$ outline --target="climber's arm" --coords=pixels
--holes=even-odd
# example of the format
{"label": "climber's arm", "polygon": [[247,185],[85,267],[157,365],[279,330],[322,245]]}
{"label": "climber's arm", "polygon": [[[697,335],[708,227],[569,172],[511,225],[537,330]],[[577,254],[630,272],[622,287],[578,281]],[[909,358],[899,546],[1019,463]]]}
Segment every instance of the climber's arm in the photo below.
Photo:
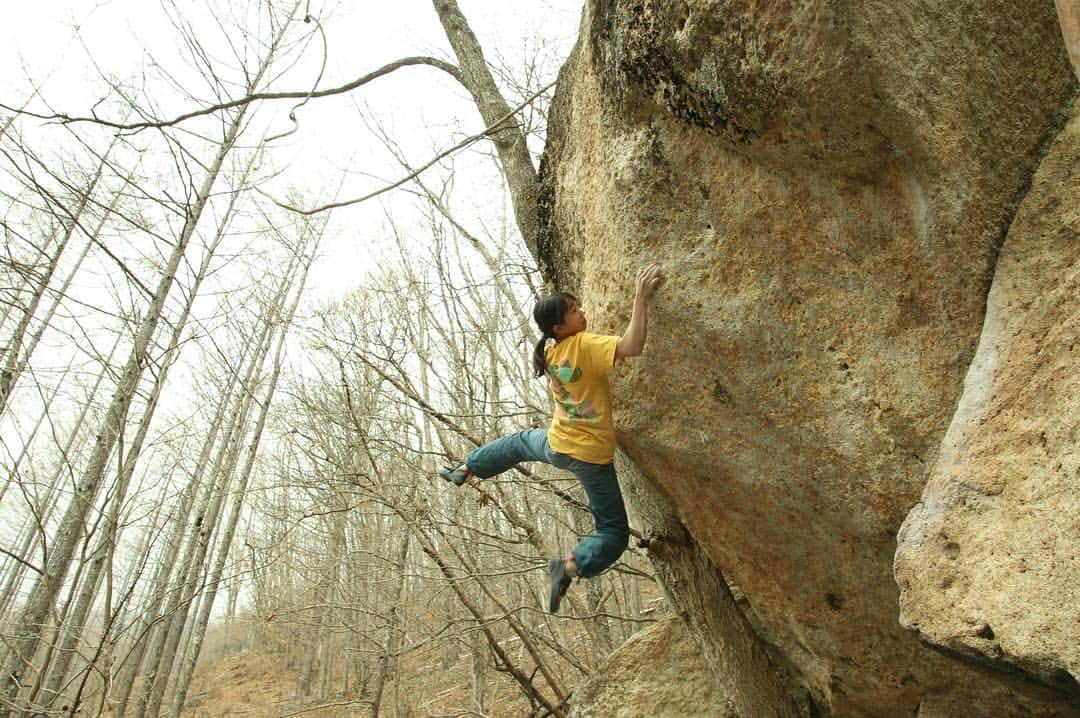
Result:
{"label": "climber's arm", "polygon": [[647,337],[647,301],[661,281],[661,269],[659,265],[653,264],[639,271],[637,278],[636,292],[630,321],[628,327],[618,341],[616,346],[615,357],[616,362],[621,358],[638,356],[642,353]]}

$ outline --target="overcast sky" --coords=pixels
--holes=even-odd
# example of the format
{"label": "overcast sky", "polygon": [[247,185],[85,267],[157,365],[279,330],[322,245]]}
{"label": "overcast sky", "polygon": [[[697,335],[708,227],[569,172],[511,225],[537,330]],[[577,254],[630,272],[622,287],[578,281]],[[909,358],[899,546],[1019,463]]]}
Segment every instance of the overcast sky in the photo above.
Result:
{"label": "overcast sky", "polygon": [[[158,64],[198,96],[207,94],[187,62],[168,14],[182,14],[198,31],[201,39],[228,64],[228,48],[214,15],[228,26],[237,22],[232,15],[248,4],[231,0],[181,0],[168,13],[158,0],[40,0],[7,4],[0,28],[0,101],[13,106],[26,101],[34,84],[54,111],[83,116],[103,94],[102,76],[143,85],[166,112],[192,110],[192,101],[159,80]],[[342,97],[318,100],[298,110],[299,131],[275,143],[275,165],[287,168],[270,189],[279,193],[295,188],[320,197],[337,191],[345,198],[358,196],[403,174],[359,120],[358,107],[368,108],[403,147],[411,163],[418,164],[484,126],[464,90],[434,68],[406,68]],[[311,89],[326,57],[320,89],[345,83],[402,56],[429,55],[454,60],[430,0],[330,0],[301,0],[300,7],[318,18],[326,38],[325,56],[317,34],[303,56],[272,89],[301,91]],[[576,39],[582,0],[458,0],[492,63],[520,68],[537,55],[550,82]],[[342,236],[316,288],[349,283],[347,268],[359,260],[355,229],[376,225],[388,205],[403,199],[386,196],[377,204],[336,212],[332,224]],[[290,100],[260,110],[273,131],[289,131]],[[478,175],[471,200],[499,212],[498,187],[486,186]],[[256,25],[256,13],[240,24]]]}
{"label": "overcast sky", "polygon": [[[50,79],[46,88],[69,87],[69,81],[93,80],[97,73],[86,63],[88,55],[109,74],[130,75],[143,61],[142,55],[171,50],[173,31],[160,2],[153,0],[40,0],[7,4],[0,28],[0,57],[4,66],[0,87],[6,98],[11,90],[26,87],[20,65],[26,64],[35,80]],[[435,54],[450,57],[430,0],[350,0],[346,2],[301,0],[301,6],[323,21],[329,41],[326,85],[352,78],[397,57],[416,54]],[[459,4],[484,46],[511,59],[520,57],[523,43],[542,41],[568,49],[576,34],[582,0],[460,0]],[[185,14],[195,17],[205,3],[187,0],[178,4]],[[229,0],[214,0],[213,7],[230,8]]]}
{"label": "overcast sky", "polygon": [[[156,0],[29,0],[5,3],[0,29],[0,103],[18,107],[30,100],[35,87],[42,91],[29,110],[84,116],[107,93],[105,77],[138,89],[141,101],[148,97],[167,114],[189,111],[205,104],[211,96],[183,49],[170,16],[182,15],[205,44],[216,67],[232,66],[229,43],[243,47],[243,38],[224,35],[219,28],[237,26],[236,12],[258,3],[238,0],[176,0],[175,6]],[[273,144],[273,168],[283,170],[270,189],[280,193],[293,188],[329,202],[339,187],[343,197],[356,196],[403,175],[359,119],[361,108],[378,117],[416,166],[484,125],[464,90],[434,68],[408,68],[343,97],[316,100],[298,111],[299,131]],[[273,86],[273,90],[311,90],[325,58],[320,88],[341,85],[398,58],[419,54],[454,60],[430,0],[301,0],[325,30],[326,52],[317,34],[300,60]],[[551,82],[575,41],[583,0],[458,0],[492,63],[519,69],[539,54],[542,67],[535,84]],[[307,286],[312,303],[342,294],[360,282],[363,268],[378,262],[376,243],[390,213],[405,225],[396,210],[417,201],[403,191],[360,206],[334,212],[329,240]],[[461,218],[472,229],[508,218],[499,178],[475,151],[454,158],[458,168],[486,164],[488,170],[459,178],[455,198],[468,209]],[[289,130],[288,114],[295,101],[261,105],[258,117],[273,131]],[[90,333],[94,333],[91,300],[73,306]],[[239,24],[263,38],[267,33],[255,13]],[[5,425],[0,449],[12,456],[20,448]],[[33,406],[13,420],[31,425],[41,408]],[[30,144],[47,151],[57,148],[37,135]],[[100,112],[115,119],[115,106],[101,105]],[[175,133],[182,137],[199,126],[186,124]],[[105,260],[103,272],[116,273],[116,267]],[[304,36],[305,26],[297,25],[293,39]],[[59,140],[71,140],[62,130],[53,130]],[[415,240],[420,248],[427,239],[420,231]],[[88,280],[109,283],[91,271]],[[79,296],[98,296],[94,287]],[[212,153],[193,142],[203,156]],[[64,358],[45,357],[61,366]],[[177,368],[169,380],[177,385]]]}

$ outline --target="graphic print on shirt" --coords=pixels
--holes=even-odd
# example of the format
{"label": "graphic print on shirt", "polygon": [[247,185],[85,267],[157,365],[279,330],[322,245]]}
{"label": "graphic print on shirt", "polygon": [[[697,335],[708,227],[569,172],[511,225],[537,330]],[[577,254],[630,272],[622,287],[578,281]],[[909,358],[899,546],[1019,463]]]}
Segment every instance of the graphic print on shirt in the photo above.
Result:
{"label": "graphic print on shirt", "polygon": [[567,360],[563,360],[559,365],[549,364],[548,371],[554,396],[556,400],[556,411],[573,420],[594,421],[599,418],[591,400],[583,403],[574,396],[569,385],[577,382],[581,377],[582,373],[580,368],[572,366]]}

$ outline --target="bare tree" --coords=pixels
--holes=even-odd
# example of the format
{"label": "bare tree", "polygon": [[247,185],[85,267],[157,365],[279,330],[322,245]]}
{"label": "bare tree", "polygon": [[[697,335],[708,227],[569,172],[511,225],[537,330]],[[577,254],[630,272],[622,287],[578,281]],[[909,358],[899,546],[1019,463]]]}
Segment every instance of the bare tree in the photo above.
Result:
{"label": "bare tree", "polygon": [[[313,253],[317,251],[322,229],[313,231],[309,229],[309,234],[297,249],[296,275],[287,273],[282,286],[293,291],[290,303],[279,316],[271,315],[270,320],[275,326],[276,340],[271,371],[266,383],[265,395],[260,403],[258,416],[251,434],[244,464],[240,471],[231,509],[218,542],[218,553],[208,577],[200,611],[190,631],[193,638],[193,644],[180,670],[169,713],[174,718],[178,718],[188,689],[209,619],[209,615],[230,551],[266,422],[282,369],[282,359],[286,338],[304,290]],[[156,715],[156,705],[151,713]]]}
{"label": "bare tree", "polygon": [[[215,96],[212,104],[170,119],[151,102],[117,87],[135,109],[134,122],[60,116],[68,128],[113,127],[127,143],[165,137],[176,177],[185,184],[153,191],[117,164],[109,166],[110,183],[123,182],[124,201],[106,211],[98,191],[87,206],[167,256],[131,244],[126,255],[103,237],[92,246],[123,272],[124,283],[112,287],[115,313],[131,323],[131,352],[92,448],[71,460],[80,496],[60,519],[36,527],[49,552],[36,569],[59,568],[56,588],[39,579],[16,617],[20,650],[5,664],[29,687],[5,686],[8,710],[76,708],[107,700],[114,715],[179,715],[196,678],[219,588],[228,584],[229,630],[247,620],[254,645],[299,670],[297,701],[367,708],[372,715],[400,714],[420,701],[429,681],[409,669],[422,655],[449,667],[466,653],[470,711],[492,713],[509,692],[536,714],[564,715],[573,683],[595,666],[615,641],[648,620],[634,614],[636,557],[567,600],[574,622],[554,622],[541,612],[543,559],[588,526],[588,511],[575,481],[525,466],[501,479],[452,492],[431,476],[438,461],[457,458],[494,435],[547,423],[544,389],[528,379],[529,318],[522,308],[542,281],[511,231],[471,227],[454,215],[454,178],[411,163],[374,122],[408,178],[396,184],[421,198],[427,225],[420,240],[387,216],[392,251],[373,284],[324,312],[294,368],[285,365],[286,329],[297,317],[306,252],[294,246],[295,268],[275,267],[237,288],[224,280],[215,288],[225,296],[213,318],[193,316],[217,243],[207,243],[200,266],[188,266],[195,224],[214,210],[219,240],[234,209],[221,200],[220,176],[258,102],[316,98],[357,88],[399,69],[421,65],[439,68],[467,87],[485,127],[467,142],[492,138],[491,158],[510,186],[513,221],[536,256],[537,175],[526,144],[534,122],[518,115],[543,89],[537,73],[512,92],[528,99],[516,108],[501,93],[478,42],[454,0],[432,0],[458,64],[409,57],[339,88],[299,93],[272,92],[262,69],[251,68],[235,86],[208,60],[199,68]],[[166,430],[160,404],[177,380],[169,370],[185,344],[208,358],[195,373],[198,408]],[[196,133],[221,120],[214,158],[200,162]],[[283,222],[264,216],[256,243],[281,244]],[[154,215],[183,217],[177,232],[160,232]],[[144,284],[149,263],[166,267],[155,287]],[[196,56],[214,56],[190,31],[184,35]],[[280,39],[293,15],[274,14],[271,27]],[[165,453],[173,460],[166,479],[151,477]],[[120,538],[144,530],[140,545],[123,550]],[[249,262],[247,244],[220,262]],[[248,283],[274,288],[272,296],[246,291]],[[13,304],[7,334],[25,307]],[[249,596],[252,609],[236,608],[237,596]],[[258,56],[275,55],[275,39]],[[229,200],[247,196],[231,185]]]}
{"label": "bare tree", "polygon": [[[113,194],[112,206],[103,214],[95,230],[89,233],[89,241],[66,279],[58,289],[51,286],[54,276],[60,267],[66,250],[86,220],[93,196],[108,165],[108,157],[111,147],[102,154],[94,171],[85,188],[80,188],[64,180],[60,180],[65,189],[76,197],[74,207],[69,208],[64,200],[45,186],[35,169],[51,174],[36,155],[23,146],[19,146],[20,154],[17,158],[6,150],[0,152],[20,178],[44,203],[45,210],[57,221],[59,236],[42,269],[30,273],[32,286],[28,303],[21,311],[21,317],[9,336],[3,348],[4,365],[0,370],[0,414],[4,410],[16,382],[27,366],[59,303],[90,246],[98,236],[120,196],[122,188]],[[44,316],[39,318],[37,330],[31,332],[30,327],[42,304],[50,295],[53,299]]]}
{"label": "bare tree", "polygon": [[481,47],[455,0],[433,0],[433,4],[459,62],[462,83],[471,94],[486,125],[496,148],[514,207],[518,227],[527,248],[534,257],[539,257],[537,242],[539,231],[539,179],[528,149],[526,134],[518,123],[512,120],[513,113],[498,88],[490,72]]}
{"label": "bare tree", "polygon": [[[16,704],[17,696],[40,640],[40,629],[66,577],[86,519],[94,503],[110,456],[123,427],[126,415],[149,357],[148,351],[162,315],[164,304],[175,283],[175,276],[209,200],[221,169],[243,126],[244,113],[241,109],[225,128],[217,151],[209,164],[193,203],[187,211],[183,226],[165,266],[141,324],[132,350],[73,498],[56,533],[44,574],[36,581],[25,606],[14,627],[14,652],[5,668],[0,717],[5,718]],[[258,83],[270,65],[267,57],[253,79]]]}

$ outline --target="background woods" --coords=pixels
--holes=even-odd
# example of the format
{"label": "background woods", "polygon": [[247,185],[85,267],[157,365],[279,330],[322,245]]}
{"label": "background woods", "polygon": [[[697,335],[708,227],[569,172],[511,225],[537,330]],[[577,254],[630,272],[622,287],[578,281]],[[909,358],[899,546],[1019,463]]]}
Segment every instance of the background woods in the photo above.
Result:
{"label": "background woods", "polygon": [[[442,30],[445,60],[417,60],[454,77],[458,116],[424,104],[409,116],[441,125],[416,139],[391,102],[382,107],[373,77],[332,93],[334,40],[349,14],[295,2],[163,9],[168,29],[152,59],[130,78],[99,69],[94,101],[78,112],[39,77],[0,99],[0,204],[3,208],[0,298],[0,549],[0,715],[209,715],[227,693],[268,714],[475,715],[561,715],[573,688],[612,649],[650,619],[655,589],[641,557],[630,551],[611,573],[571,594],[566,618],[544,615],[545,557],[562,555],[592,523],[575,480],[532,468],[456,491],[434,478],[434,468],[497,435],[547,423],[546,388],[528,376],[533,333],[527,310],[544,283],[534,264],[536,161],[559,53],[535,39],[513,63],[496,51],[486,59],[458,4],[440,0],[425,9]],[[344,112],[366,143],[350,161],[326,161],[312,173],[309,141],[333,112]],[[418,175],[417,169],[463,137],[480,137],[464,153],[448,154]],[[351,201],[411,174],[396,193],[362,205]],[[244,695],[245,680],[261,673],[277,679]],[[578,8],[561,9],[571,38]],[[295,211],[334,203],[349,208],[310,213]]]}

